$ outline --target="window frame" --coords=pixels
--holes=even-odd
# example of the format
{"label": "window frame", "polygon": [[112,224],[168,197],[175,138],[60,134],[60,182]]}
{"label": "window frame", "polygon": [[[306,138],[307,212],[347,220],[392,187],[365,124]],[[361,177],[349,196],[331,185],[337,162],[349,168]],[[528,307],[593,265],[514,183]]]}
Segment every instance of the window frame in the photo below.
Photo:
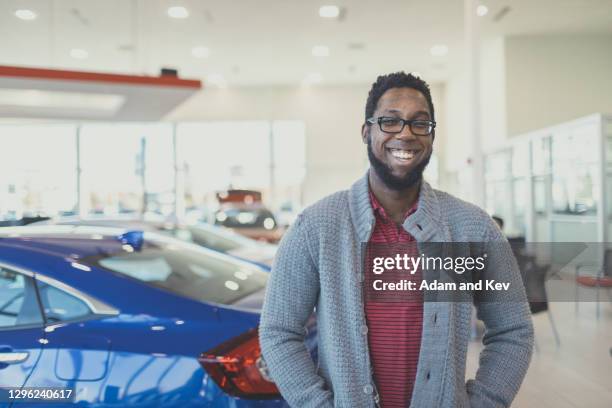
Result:
{"label": "window frame", "polygon": [[[73,287],[48,276],[20,267],[0,261],[0,267],[8,269],[13,272],[18,273],[32,280],[35,286],[38,305],[42,319],[42,323],[27,325],[0,327],[0,331],[13,330],[25,328],[45,328],[74,323],[81,322],[119,315],[119,310]],[[48,285],[58,290],[83,302],[89,310],[89,314],[77,318],[54,322],[48,322],[40,292],[39,282],[43,282]]]}
{"label": "window frame", "polygon": [[0,268],[5,269],[22,276],[27,280],[30,280],[34,286],[36,293],[36,300],[39,312],[41,319],[40,323],[25,324],[8,326],[0,326],[0,332],[7,331],[26,330],[36,328],[42,328],[45,326],[46,320],[44,312],[42,309],[37,285],[34,277],[34,273],[12,265],[0,262]]}

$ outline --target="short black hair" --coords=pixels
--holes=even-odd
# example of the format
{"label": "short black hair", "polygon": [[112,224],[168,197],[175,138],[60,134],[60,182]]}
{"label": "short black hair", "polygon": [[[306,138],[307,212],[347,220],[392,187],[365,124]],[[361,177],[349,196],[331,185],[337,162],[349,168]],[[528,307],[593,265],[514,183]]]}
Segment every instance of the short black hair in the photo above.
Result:
{"label": "short black hair", "polygon": [[503,230],[504,224],[504,220],[502,217],[495,215],[493,215],[492,218],[494,220],[501,230]]}
{"label": "short black hair", "polygon": [[431,120],[435,121],[434,109],[429,86],[426,82],[419,77],[402,71],[379,76],[376,81],[373,83],[367,99],[365,110],[365,119],[371,118],[375,111],[379,100],[386,91],[393,88],[412,88],[422,93],[425,97],[427,101],[431,115]]}

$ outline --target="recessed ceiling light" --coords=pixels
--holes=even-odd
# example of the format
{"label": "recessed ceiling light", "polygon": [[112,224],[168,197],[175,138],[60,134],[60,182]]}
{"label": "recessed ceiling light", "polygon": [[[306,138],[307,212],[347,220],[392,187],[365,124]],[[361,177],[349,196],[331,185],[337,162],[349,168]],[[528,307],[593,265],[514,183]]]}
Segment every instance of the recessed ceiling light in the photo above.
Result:
{"label": "recessed ceiling light", "polygon": [[325,18],[336,18],[338,17],[340,13],[340,9],[338,6],[332,5],[325,5],[320,7],[319,12],[320,17]]}
{"label": "recessed ceiling light", "polygon": [[488,12],[488,7],[484,5],[478,5],[476,9],[476,14],[480,17],[481,17],[485,16]]}
{"label": "recessed ceiling light", "polygon": [[167,9],[167,13],[169,17],[179,19],[183,19],[189,17],[189,12],[185,7],[179,6],[174,6]]}
{"label": "recessed ceiling light", "polygon": [[82,49],[78,49],[74,48],[76,49],[71,49],[70,54],[71,57],[77,59],[84,59],[88,58],[89,54],[86,50]]}
{"label": "recessed ceiling light", "polygon": [[319,73],[311,73],[306,76],[302,82],[306,85],[316,84],[322,82],[323,78],[321,74]]}
{"label": "recessed ceiling light", "polygon": [[28,9],[19,9],[14,12],[15,16],[23,20],[29,21],[34,20],[37,18],[37,14],[33,11]]}
{"label": "recessed ceiling light", "polygon": [[210,55],[210,51],[209,48],[202,46],[197,46],[192,48],[191,53],[193,57],[203,59],[201,58],[206,58]]}
{"label": "recessed ceiling light", "polygon": [[430,52],[432,56],[441,57],[441,56],[445,56],[448,52],[449,51],[447,46],[446,45],[438,44],[440,45],[435,45],[431,47]]}
{"label": "recessed ceiling light", "polygon": [[319,45],[312,47],[312,55],[316,57],[325,57],[329,56],[330,52],[329,47],[320,45]]}

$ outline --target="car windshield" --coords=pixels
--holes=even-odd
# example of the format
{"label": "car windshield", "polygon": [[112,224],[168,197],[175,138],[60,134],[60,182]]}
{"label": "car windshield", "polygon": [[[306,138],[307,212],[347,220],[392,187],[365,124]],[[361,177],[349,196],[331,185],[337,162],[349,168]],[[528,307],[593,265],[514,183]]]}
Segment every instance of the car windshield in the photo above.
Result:
{"label": "car windshield", "polygon": [[98,256],[84,261],[110,271],[135,279],[148,285],[160,288],[185,297],[199,301],[230,305],[251,294],[264,288],[269,275],[254,266],[196,246],[179,242],[175,240],[167,241],[158,239],[151,241],[145,233],[145,241],[140,251],[127,251],[123,253]]}
{"label": "car windshield", "polygon": [[222,227],[198,225],[195,225],[188,228],[194,243],[223,252],[229,252],[243,248],[258,248],[263,245],[253,240],[239,235]]}

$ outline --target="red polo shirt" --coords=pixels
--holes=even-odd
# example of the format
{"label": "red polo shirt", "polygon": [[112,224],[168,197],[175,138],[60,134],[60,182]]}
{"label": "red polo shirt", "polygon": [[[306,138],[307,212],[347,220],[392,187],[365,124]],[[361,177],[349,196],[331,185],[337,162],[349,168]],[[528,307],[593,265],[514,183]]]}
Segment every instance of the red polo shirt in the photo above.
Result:
{"label": "red polo shirt", "polygon": [[[413,275],[402,271],[401,274],[384,273],[376,275],[366,269],[365,290],[365,312],[368,328],[368,337],[370,357],[373,368],[374,378],[383,408],[405,408],[409,406],[414,386],[420,349],[423,317],[423,300],[421,291],[373,291],[373,280],[396,281],[400,278],[415,281],[418,286],[422,278],[420,269]],[[370,198],[376,221],[374,230],[368,244],[368,254],[376,253],[374,247],[381,248],[380,244],[414,243],[414,245],[403,245],[411,255],[418,256],[415,239],[389,217],[374,195],[370,191]],[[416,211],[417,203],[407,212],[406,218]]]}

